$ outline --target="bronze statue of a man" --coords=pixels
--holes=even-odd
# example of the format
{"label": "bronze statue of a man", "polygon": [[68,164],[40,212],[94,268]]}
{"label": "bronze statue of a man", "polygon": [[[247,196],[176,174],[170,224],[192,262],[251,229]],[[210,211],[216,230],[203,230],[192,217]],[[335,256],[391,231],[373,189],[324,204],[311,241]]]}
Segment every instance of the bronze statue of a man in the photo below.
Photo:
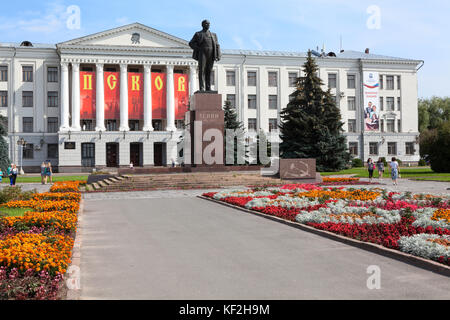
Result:
{"label": "bronze statue of a man", "polygon": [[193,59],[198,60],[199,70],[199,91],[211,91],[211,78],[210,80],[211,72],[213,67],[214,61],[219,61],[221,57],[220,46],[217,39],[217,35],[209,31],[210,23],[208,20],[204,20],[202,23],[203,30],[195,33],[192,39],[189,43],[189,46],[194,50],[193,55]]}

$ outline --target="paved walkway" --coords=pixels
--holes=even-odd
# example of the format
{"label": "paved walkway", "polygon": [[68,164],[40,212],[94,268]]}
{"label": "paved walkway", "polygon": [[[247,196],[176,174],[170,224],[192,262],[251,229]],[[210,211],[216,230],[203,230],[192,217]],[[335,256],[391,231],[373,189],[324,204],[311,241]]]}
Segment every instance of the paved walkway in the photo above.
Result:
{"label": "paved walkway", "polygon": [[[79,232],[82,238],[81,251],[81,299],[450,299],[450,282],[449,278],[382,256],[334,241],[278,223],[194,197],[204,191],[197,190],[183,191],[154,191],[134,193],[86,194],[85,207]],[[381,271],[381,289],[368,290],[367,285],[367,266],[378,265]]]}
{"label": "paved walkway", "polygon": [[[51,184],[47,184],[43,185],[40,183],[17,183],[16,186],[20,186],[23,191],[27,191],[35,189],[40,193],[49,191]],[[9,184],[5,183],[0,183],[0,190],[4,188],[9,186]]]}

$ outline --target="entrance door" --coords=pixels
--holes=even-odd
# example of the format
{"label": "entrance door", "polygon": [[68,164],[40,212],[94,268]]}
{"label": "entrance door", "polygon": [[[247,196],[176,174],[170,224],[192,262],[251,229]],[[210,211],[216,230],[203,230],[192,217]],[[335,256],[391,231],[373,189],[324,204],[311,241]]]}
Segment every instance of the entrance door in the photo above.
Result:
{"label": "entrance door", "polygon": [[134,166],[142,166],[142,152],[143,144],[141,143],[131,143],[130,146],[130,162],[132,162]]}
{"label": "entrance door", "polygon": [[165,143],[155,143],[154,146],[154,166],[163,166],[165,163],[164,159],[165,157]]}
{"label": "entrance door", "polygon": [[107,143],[106,146],[106,161],[107,167],[118,167],[119,143]]}
{"label": "entrance door", "polygon": [[83,167],[94,167],[95,165],[95,143],[82,143],[81,146],[81,163]]}

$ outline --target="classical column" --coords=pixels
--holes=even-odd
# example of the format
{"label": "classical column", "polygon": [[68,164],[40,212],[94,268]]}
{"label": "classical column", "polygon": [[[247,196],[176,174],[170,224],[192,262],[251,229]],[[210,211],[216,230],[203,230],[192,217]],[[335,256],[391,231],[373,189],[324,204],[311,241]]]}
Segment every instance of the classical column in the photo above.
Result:
{"label": "classical column", "polygon": [[103,64],[98,63],[97,65],[96,63],[96,126],[95,130],[98,131],[106,131],[104,117],[104,81]]}
{"label": "classical column", "polygon": [[189,68],[189,86],[190,96],[194,94],[197,90],[197,80],[196,76],[197,72],[197,66],[193,65],[192,64]]}
{"label": "classical column", "polygon": [[175,104],[174,81],[174,75],[173,66],[171,65],[167,65],[167,75],[166,79],[167,85],[166,99],[167,109],[167,122],[166,131],[175,131],[177,130],[175,124]]}
{"label": "classical column", "polygon": [[129,131],[128,120],[128,78],[127,65],[125,64],[121,64],[120,67],[120,125],[119,130],[122,131]]}
{"label": "classical column", "polygon": [[79,131],[81,130],[80,121],[80,81],[79,64],[77,63],[72,63],[72,125],[71,127],[73,131]]}
{"label": "classical column", "polygon": [[144,122],[143,131],[152,131],[154,130],[152,126],[152,93],[151,70],[151,65],[144,65]]}
{"label": "classical column", "polygon": [[70,130],[69,119],[69,84],[68,63],[61,63],[61,122],[60,131],[66,131]]}

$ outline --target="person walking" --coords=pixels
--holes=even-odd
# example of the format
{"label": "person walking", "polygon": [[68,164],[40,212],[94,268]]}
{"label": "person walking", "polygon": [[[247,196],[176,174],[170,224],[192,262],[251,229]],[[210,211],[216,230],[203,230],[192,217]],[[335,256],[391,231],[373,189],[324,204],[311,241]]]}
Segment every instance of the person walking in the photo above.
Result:
{"label": "person walking", "polygon": [[397,181],[399,174],[399,166],[398,162],[397,162],[395,157],[393,157],[389,165],[391,169],[391,177],[394,183],[394,185],[397,185]]}
{"label": "person walking", "polygon": [[51,162],[48,162],[47,167],[47,176],[49,180],[49,183],[52,183],[52,173],[53,175],[52,169]]}
{"label": "person walking", "polygon": [[381,158],[379,158],[376,165],[377,167],[378,173],[379,175],[379,179],[382,179],[383,177],[384,172],[385,168],[384,167],[384,163]]}
{"label": "person walking", "polygon": [[40,167],[41,171],[41,184],[45,184],[46,182],[46,177],[45,173],[46,167],[45,161],[44,163],[43,161]]}
{"label": "person walking", "polygon": [[375,168],[375,164],[374,164],[372,159],[370,157],[367,161],[368,165],[369,179],[370,184],[372,182],[373,174]]}
{"label": "person walking", "polygon": [[15,164],[14,165],[13,163],[11,172],[12,174],[12,186],[15,186],[16,185],[16,181],[18,173],[18,170]]}
{"label": "person walking", "polygon": [[10,186],[14,185],[13,184],[12,170],[14,165],[12,162],[9,167],[8,165],[7,172],[7,174],[9,178],[10,182]]}

